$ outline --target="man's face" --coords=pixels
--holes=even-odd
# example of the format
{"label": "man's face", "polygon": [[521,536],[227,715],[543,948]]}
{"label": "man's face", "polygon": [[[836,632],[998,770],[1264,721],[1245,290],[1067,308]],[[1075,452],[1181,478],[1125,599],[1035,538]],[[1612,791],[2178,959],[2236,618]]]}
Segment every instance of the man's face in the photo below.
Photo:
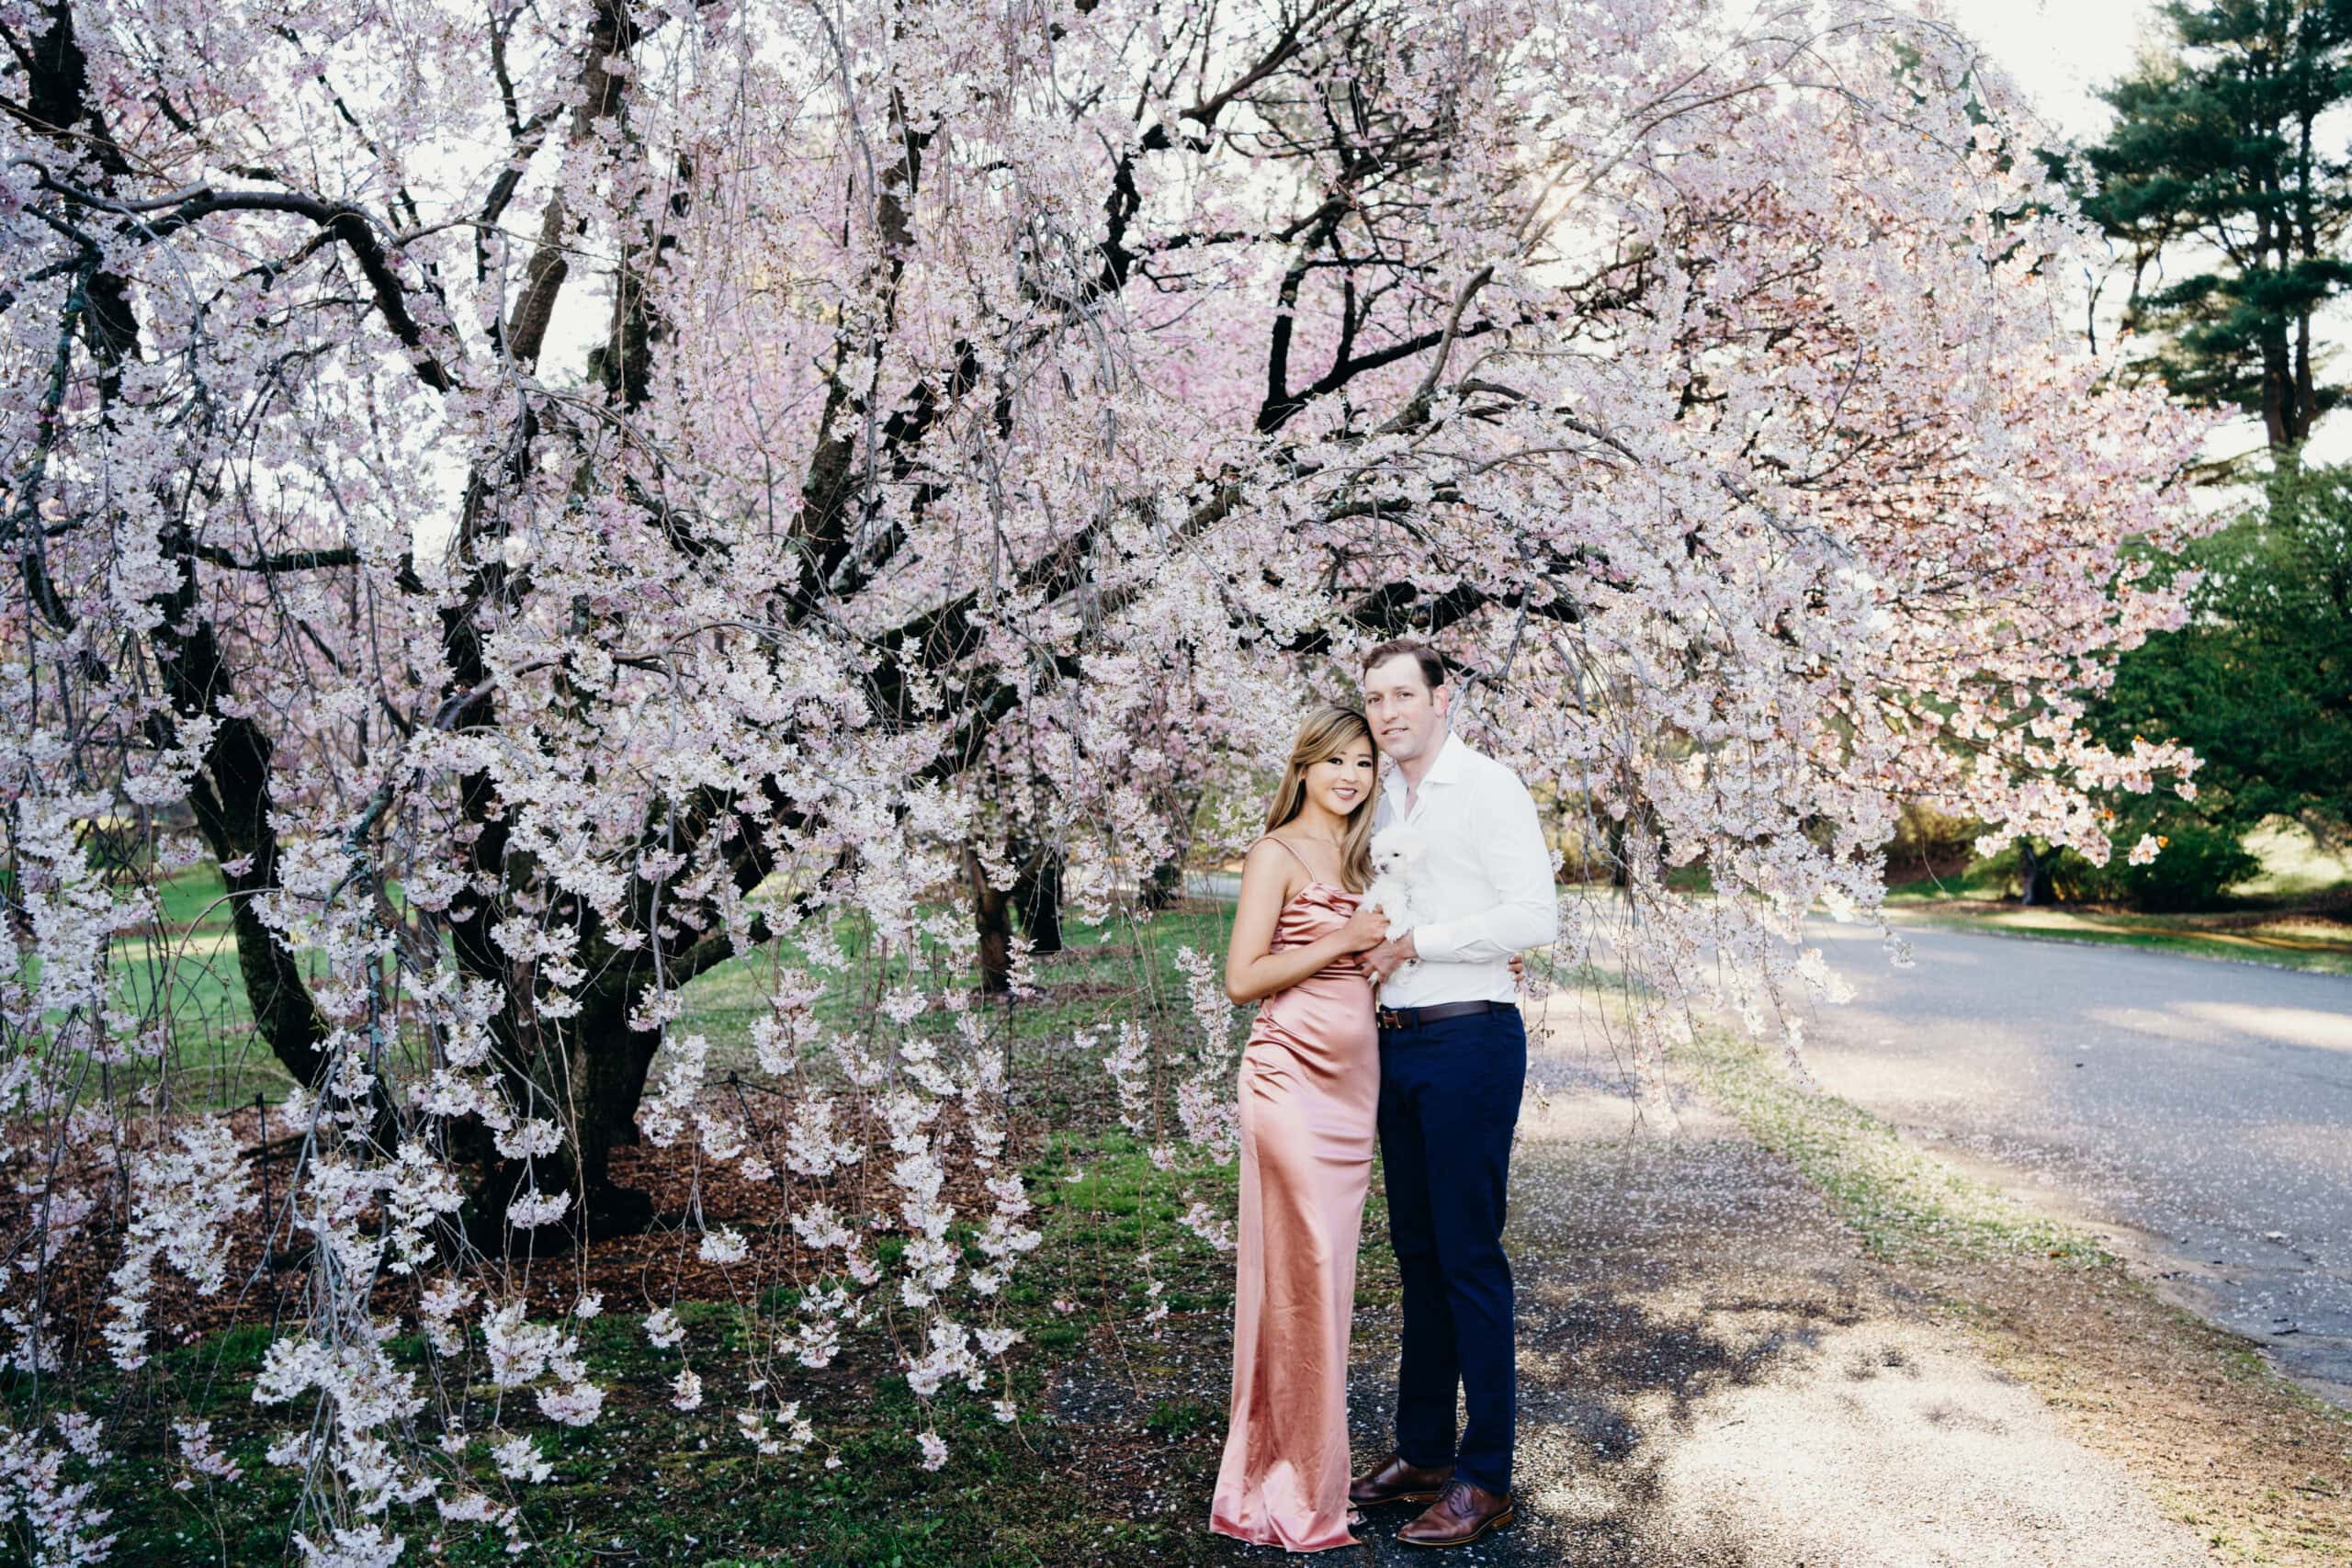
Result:
{"label": "man's face", "polygon": [[1443,740],[1450,689],[1442,685],[1433,692],[1425,682],[1418,660],[1400,654],[1367,670],[1363,677],[1363,709],[1383,754],[1405,763],[1433,753]]}

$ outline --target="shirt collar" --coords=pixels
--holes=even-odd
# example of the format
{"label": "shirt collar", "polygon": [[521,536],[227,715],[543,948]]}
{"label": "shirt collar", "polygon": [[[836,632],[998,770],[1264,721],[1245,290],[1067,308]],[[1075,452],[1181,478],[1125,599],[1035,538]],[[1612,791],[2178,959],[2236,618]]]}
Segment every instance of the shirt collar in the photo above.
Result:
{"label": "shirt collar", "polygon": [[1459,780],[1465,745],[1448,728],[1439,751],[1422,783],[1451,783]]}
{"label": "shirt collar", "polygon": [[[1421,781],[1422,784],[1456,783],[1461,776],[1462,754],[1467,747],[1449,729],[1442,739],[1438,754]],[[1404,780],[1401,769],[1393,759],[1385,756],[1381,759],[1384,772],[1384,788],[1403,787]]]}

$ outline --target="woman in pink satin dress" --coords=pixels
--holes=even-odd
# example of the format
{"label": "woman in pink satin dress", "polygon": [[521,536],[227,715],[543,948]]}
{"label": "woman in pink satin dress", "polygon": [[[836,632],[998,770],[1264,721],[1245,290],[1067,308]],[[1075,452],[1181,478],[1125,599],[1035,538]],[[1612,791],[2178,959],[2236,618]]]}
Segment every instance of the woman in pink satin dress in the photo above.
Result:
{"label": "woman in pink satin dress", "polygon": [[1351,1473],[1345,1397],[1359,1230],[1374,1149],[1379,1067],[1374,986],[1354,957],[1384,940],[1385,918],[1356,907],[1372,876],[1369,846],[1377,784],[1374,741],[1361,712],[1327,705],[1306,716],[1261,838],[1248,854],[1227,964],[1227,993],[1237,1003],[1261,1001],[1239,1067],[1240,1183],[1233,1372],[1228,1427],[1210,1519],[1216,1532],[1304,1552],[1355,1544],[1347,1495]]}

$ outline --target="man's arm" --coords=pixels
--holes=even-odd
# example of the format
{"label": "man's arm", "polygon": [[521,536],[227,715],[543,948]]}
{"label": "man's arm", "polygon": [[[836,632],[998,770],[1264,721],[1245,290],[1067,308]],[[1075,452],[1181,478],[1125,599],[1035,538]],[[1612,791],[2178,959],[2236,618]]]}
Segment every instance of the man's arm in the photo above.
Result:
{"label": "man's arm", "polygon": [[1479,837],[1478,864],[1498,898],[1490,908],[1454,920],[1419,926],[1410,932],[1413,953],[1421,959],[1441,962],[1477,962],[1502,959],[1517,952],[1550,945],[1557,937],[1557,895],[1553,879],[1551,856],[1532,796],[1516,776],[1500,771],[1478,783],[1475,807],[1492,829]]}

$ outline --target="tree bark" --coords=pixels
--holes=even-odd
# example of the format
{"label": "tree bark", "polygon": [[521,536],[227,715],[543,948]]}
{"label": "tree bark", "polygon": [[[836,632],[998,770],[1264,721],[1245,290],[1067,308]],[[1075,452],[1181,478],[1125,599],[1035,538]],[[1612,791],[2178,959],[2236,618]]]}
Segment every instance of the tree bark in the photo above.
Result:
{"label": "tree bark", "polygon": [[1001,996],[1010,992],[1011,959],[1011,904],[1006,893],[991,886],[977,851],[967,847],[965,852],[965,865],[972,891],[975,923],[978,935],[983,992]]}
{"label": "tree bark", "polygon": [[1182,895],[1183,867],[1182,860],[1171,857],[1150,870],[1143,881],[1139,892],[1139,904],[1147,911],[1157,912],[1171,907]]}
{"label": "tree bark", "polygon": [[1021,858],[1021,873],[1012,894],[1015,912],[1035,953],[1055,953],[1064,950],[1061,924],[1063,858],[1059,851],[1047,846],[1038,846]]}
{"label": "tree bark", "polygon": [[1169,858],[1151,868],[1141,883],[1138,901],[1144,909],[1155,912],[1170,908],[1184,895],[1184,872],[1189,860],[1193,836],[1193,824],[1199,802],[1199,793],[1188,790],[1162,795],[1161,803],[1169,835]]}
{"label": "tree bark", "polygon": [[2045,901],[2043,897],[2047,890],[2047,869],[2045,860],[2030,838],[2020,837],[2018,840],[2020,891],[2020,905],[2034,906]]}
{"label": "tree bark", "polygon": [[[158,750],[178,744],[178,721],[209,717],[216,729],[191,793],[195,819],[208,847],[223,866],[243,863],[246,870],[226,875],[240,972],[257,1032],[295,1081],[315,1088],[327,1066],[321,1048],[327,1032],[296,959],[256,913],[254,896],[276,887],[280,866],[272,786],[273,748],[267,736],[248,716],[222,712],[236,695],[234,679],[199,592],[196,546],[173,496],[159,495],[164,551],[179,568],[172,588],[148,601],[158,615],[153,636],[158,676],[171,698],[171,718],[156,716],[147,729]],[[62,144],[92,155],[107,192],[133,173],[88,94],[88,74],[71,6],[61,0],[48,7],[49,28],[37,38],[28,85],[33,118]],[[97,368],[100,400],[110,407],[119,395],[125,367],[140,358],[141,328],[127,279],[95,264],[85,287],[88,307],[80,315],[83,336]],[[37,603],[52,597],[28,583]],[[38,558],[28,551],[23,560],[29,572]]]}

